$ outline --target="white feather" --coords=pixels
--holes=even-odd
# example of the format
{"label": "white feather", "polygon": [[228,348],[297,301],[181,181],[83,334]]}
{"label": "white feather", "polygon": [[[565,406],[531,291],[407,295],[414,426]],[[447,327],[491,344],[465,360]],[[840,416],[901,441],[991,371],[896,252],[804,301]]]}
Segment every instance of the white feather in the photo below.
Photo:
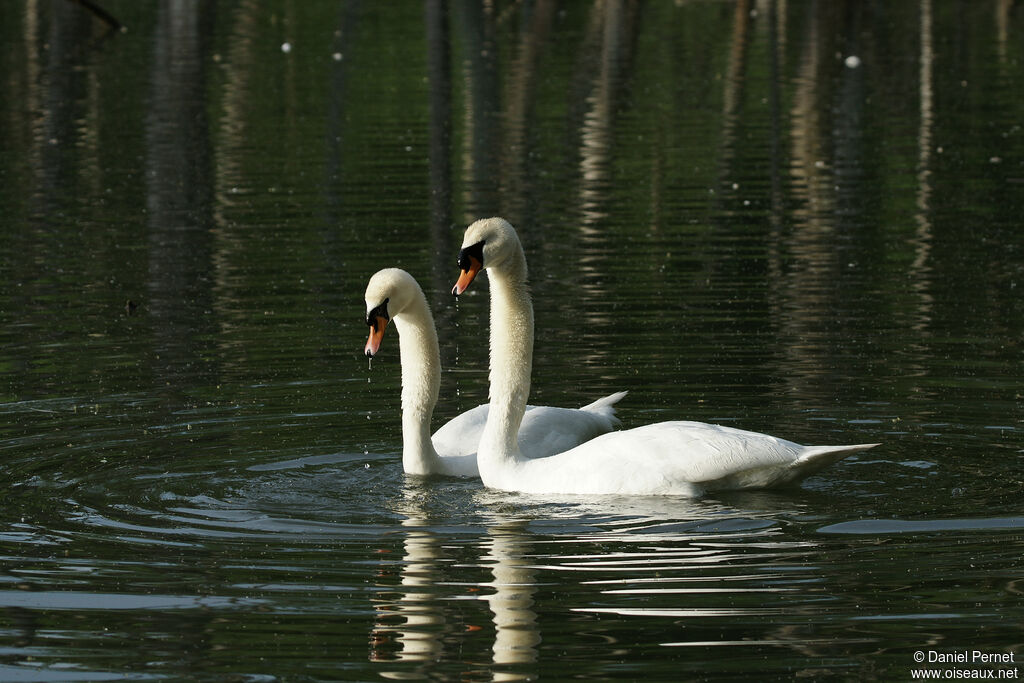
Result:
{"label": "white feather", "polygon": [[[429,429],[440,386],[440,357],[434,322],[422,290],[413,277],[403,270],[391,268],[379,271],[368,282],[365,296],[368,313],[387,300],[387,308],[398,332],[402,367],[403,467],[410,474],[438,474],[466,477],[479,477],[476,452],[490,409],[489,404],[478,406],[455,417],[430,436]],[[627,392],[618,392],[579,409],[528,406],[517,437],[518,449],[528,458],[539,458],[565,451],[587,440],[611,430],[620,424],[613,407]]]}
{"label": "white feather", "polygon": [[533,460],[524,457],[515,437],[520,420],[524,420],[525,398],[529,391],[533,341],[533,309],[526,283],[526,261],[519,239],[511,225],[501,218],[478,220],[467,229],[463,247],[483,243],[483,265],[491,282],[491,409],[479,449],[478,465],[483,484],[493,488],[539,494],[617,494],[698,496],[710,491],[776,487],[797,481],[851,453],[878,445],[804,446],[772,436],[716,425],[685,421],[664,422],[602,435],[552,457]]}

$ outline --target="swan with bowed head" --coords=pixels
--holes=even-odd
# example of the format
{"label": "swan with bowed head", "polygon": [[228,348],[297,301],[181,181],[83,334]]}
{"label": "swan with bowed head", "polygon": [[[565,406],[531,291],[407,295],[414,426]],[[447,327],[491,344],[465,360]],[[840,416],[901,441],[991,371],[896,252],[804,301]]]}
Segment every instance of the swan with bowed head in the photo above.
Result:
{"label": "swan with bowed head", "polygon": [[[423,291],[413,277],[403,269],[389,268],[373,274],[365,290],[366,322],[371,330],[363,352],[372,359],[379,353],[386,328],[391,320],[399,334],[399,349],[402,377],[403,466],[406,473],[420,475],[436,474],[467,477],[478,477],[477,448],[491,406],[484,404],[460,414],[430,435],[431,420],[440,390],[440,355],[435,325]],[[617,392],[579,409],[523,405],[524,412],[511,438],[516,442],[516,451],[524,458],[545,457],[568,450],[619,425],[614,406],[627,392]]]}
{"label": "swan with bowed head", "polygon": [[481,271],[486,271],[490,282],[491,355],[490,360],[490,408],[477,451],[477,465],[482,482],[490,488],[538,494],[609,494],[698,496],[713,491],[779,487],[798,481],[851,454],[879,444],[804,446],[777,437],[723,426],[689,421],[667,421],[604,434],[548,458],[532,459],[525,457],[516,437],[523,419],[530,387],[534,328],[533,309],[527,286],[527,266],[524,252],[515,229],[502,217],[478,220],[467,228],[459,256],[460,276],[452,291],[456,296],[464,293]]}

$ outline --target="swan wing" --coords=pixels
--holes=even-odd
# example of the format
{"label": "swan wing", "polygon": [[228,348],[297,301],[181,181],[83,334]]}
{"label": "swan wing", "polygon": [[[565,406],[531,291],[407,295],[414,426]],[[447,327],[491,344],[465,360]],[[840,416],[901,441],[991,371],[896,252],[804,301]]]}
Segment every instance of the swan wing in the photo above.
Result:
{"label": "swan wing", "polygon": [[[522,453],[529,458],[545,457],[566,451],[595,437],[610,431],[619,426],[620,422],[615,413],[615,404],[623,398],[627,392],[616,392],[578,409],[528,405],[518,433],[518,441]],[[437,452],[443,458],[461,456],[475,456],[489,412],[489,404],[482,404],[457,416],[441,427],[433,434],[432,441]]]}
{"label": "swan wing", "polygon": [[528,406],[518,433],[518,442],[521,454],[529,458],[543,458],[567,451],[596,437],[611,431],[621,424],[615,413],[614,405],[625,396],[626,392],[617,392],[579,409],[573,409],[544,406]]}
{"label": "swan wing", "polygon": [[489,404],[482,404],[460,414],[439,428],[432,436],[432,441],[436,451],[443,458],[459,456],[475,456],[489,410]]}

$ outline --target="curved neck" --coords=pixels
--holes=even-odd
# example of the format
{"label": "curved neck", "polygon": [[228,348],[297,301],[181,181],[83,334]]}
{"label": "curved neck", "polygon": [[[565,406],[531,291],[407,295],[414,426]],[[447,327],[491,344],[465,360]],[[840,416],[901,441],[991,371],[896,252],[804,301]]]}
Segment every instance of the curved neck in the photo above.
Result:
{"label": "curved neck", "polygon": [[525,257],[520,249],[514,258],[499,269],[487,269],[491,289],[490,334],[490,405],[488,418],[478,450],[478,461],[482,477],[488,466],[503,462],[514,461],[519,457],[517,435],[525,410],[530,388],[534,331],[533,309],[527,285],[527,271]]}
{"label": "curved neck", "polygon": [[438,340],[433,318],[421,293],[420,300],[410,311],[395,316],[394,323],[399,334],[402,386],[403,465],[406,472],[413,474],[426,474],[436,470],[440,459],[431,441],[430,425],[433,411],[438,398],[440,385],[440,365]]}

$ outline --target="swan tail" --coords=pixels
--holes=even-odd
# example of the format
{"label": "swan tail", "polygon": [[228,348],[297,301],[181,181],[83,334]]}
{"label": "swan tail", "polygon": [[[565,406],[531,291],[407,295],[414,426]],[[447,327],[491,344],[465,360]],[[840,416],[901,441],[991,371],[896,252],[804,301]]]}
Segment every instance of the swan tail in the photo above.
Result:
{"label": "swan tail", "polygon": [[809,476],[854,453],[869,449],[879,445],[878,443],[863,444],[832,446],[807,446],[797,459],[791,464],[790,469],[794,473],[793,481]]}
{"label": "swan tail", "polygon": [[619,426],[622,424],[615,414],[615,405],[623,398],[627,395],[628,391],[621,391],[606,396],[580,408],[580,410],[603,416],[610,420],[614,426]]}

